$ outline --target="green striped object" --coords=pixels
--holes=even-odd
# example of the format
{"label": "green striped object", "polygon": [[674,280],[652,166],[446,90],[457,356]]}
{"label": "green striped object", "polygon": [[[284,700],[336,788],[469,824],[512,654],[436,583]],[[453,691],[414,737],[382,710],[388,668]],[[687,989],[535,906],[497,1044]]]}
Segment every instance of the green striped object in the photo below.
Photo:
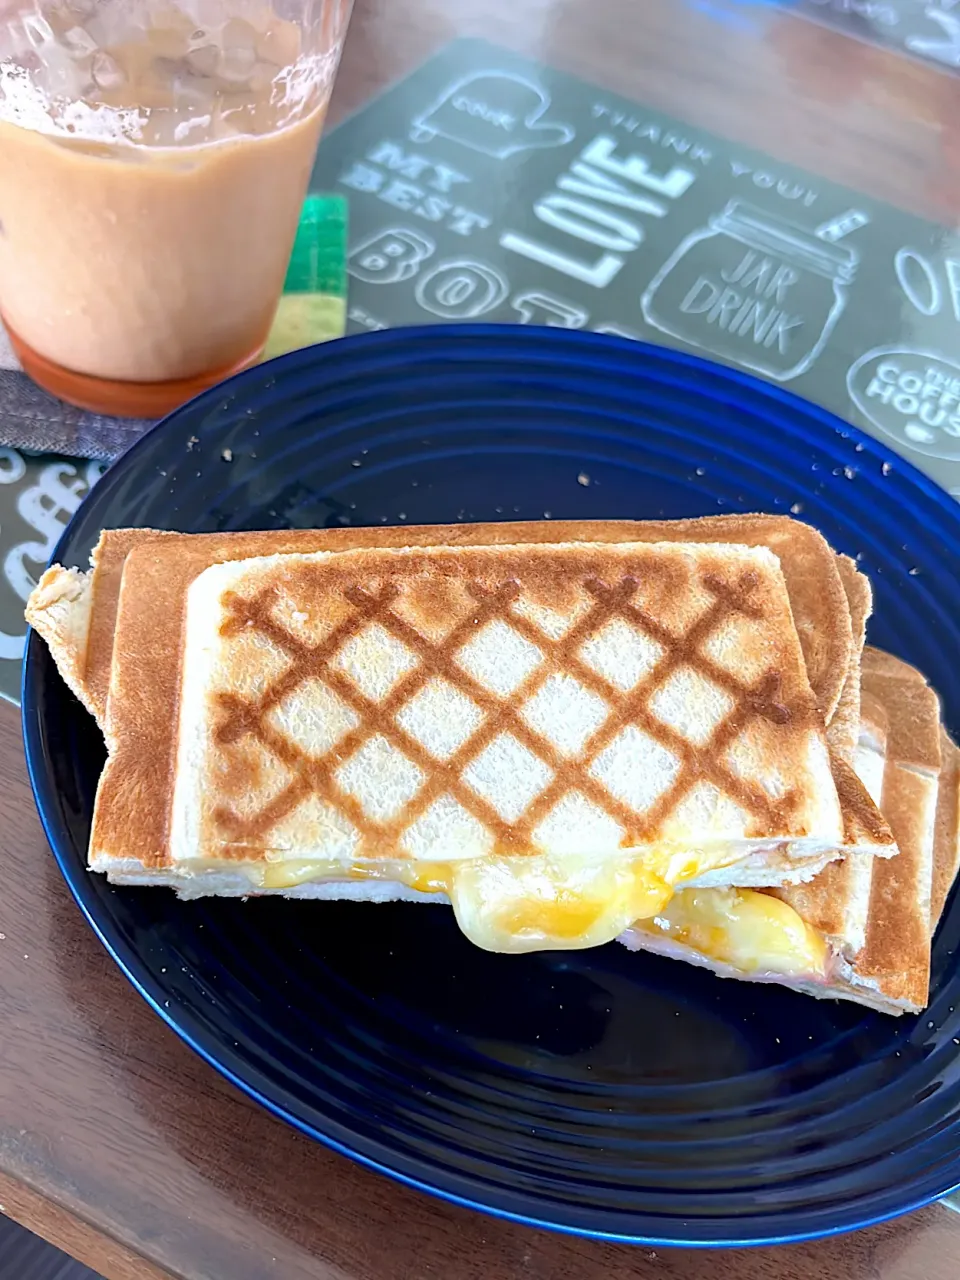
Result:
{"label": "green striped object", "polygon": [[346,306],[347,202],[342,196],[310,194],[304,204],[282,296],[264,353],[265,360],[297,349],[344,335],[346,322]]}

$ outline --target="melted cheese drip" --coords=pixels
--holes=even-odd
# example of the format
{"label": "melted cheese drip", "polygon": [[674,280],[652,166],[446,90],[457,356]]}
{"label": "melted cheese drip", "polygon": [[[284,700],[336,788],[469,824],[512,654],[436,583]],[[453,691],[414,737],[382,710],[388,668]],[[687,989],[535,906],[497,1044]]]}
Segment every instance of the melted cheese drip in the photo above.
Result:
{"label": "melted cheese drip", "polygon": [[311,882],[355,880],[393,881],[427,894],[445,894],[452,903],[460,928],[471,941],[485,950],[515,953],[546,949],[580,949],[610,942],[637,920],[648,918],[663,910],[673,895],[675,886],[731,859],[730,852],[694,855],[665,851],[658,856],[605,858],[532,856],[518,857],[487,857],[448,863],[393,861],[358,863],[346,867],[322,862],[290,860],[258,867],[259,888],[284,889]]}
{"label": "melted cheese drip", "polygon": [[713,960],[727,964],[745,974],[763,973],[810,978],[825,977],[829,953],[825,940],[786,903],[767,894],[747,889],[687,889],[679,892],[651,919],[638,923],[637,928],[649,934],[659,932]]}
{"label": "melted cheese drip", "polygon": [[612,940],[635,920],[655,914],[668,903],[674,889],[660,873],[639,861],[617,859],[594,862],[566,859],[559,867],[543,856],[516,859],[489,858],[469,862],[455,868],[448,891],[461,929],[475,944],[490,951],[511,952],[592,947]]}

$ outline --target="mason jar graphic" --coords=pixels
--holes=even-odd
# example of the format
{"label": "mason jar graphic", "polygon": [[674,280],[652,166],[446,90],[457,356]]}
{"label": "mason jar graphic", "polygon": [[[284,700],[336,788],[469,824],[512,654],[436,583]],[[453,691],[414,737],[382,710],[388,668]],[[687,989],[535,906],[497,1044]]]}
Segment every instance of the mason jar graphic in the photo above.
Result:
{"label": "mason jar graphic", "polygon": [[813,231],[735,198],[703,228],[686,238],[657,274],[641,298],[643,313],[651,327],[777,381],[790,381],[813,365],[846,305],[848,288],[855,276],[860,254],[838,240],[867,221],[866,216],[854,211]]}

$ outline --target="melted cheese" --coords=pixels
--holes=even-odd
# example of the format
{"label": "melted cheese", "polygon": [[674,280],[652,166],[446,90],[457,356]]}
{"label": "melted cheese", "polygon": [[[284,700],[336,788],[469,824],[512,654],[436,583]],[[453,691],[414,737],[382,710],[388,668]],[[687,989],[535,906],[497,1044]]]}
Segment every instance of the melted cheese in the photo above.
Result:
{"label": "melted cheese", "polygon": [[667,904],[674,890],[658,871],[638,860],[608,859],[598,862],[565,859],[560,866],[541,856],[522,858],[488,858],[455,866],[449,893],[461,930],[476,944],[490,951],[513,952],[591,947],[610,941],[637,919],[653,915]]}
{"label": "melted cheese", "polygon": [[765,973],[801,977],[825,977],[829,953],[825,940],[788,904],[767,894],[747,889],[687,889],[679,892],[651,919],[638,923],[637,928],[649,934],[661,933],[707,958],[726,964],[745,974]]}
{"label": "melted cheese", "polygon": [[460,928],[473,943],[489,951],[517,953],[545,949],[581,949],[611,941],[637,920],[653,917],[669,903],[676,886],[731,859],[729,851],[691,855],[665,850],[657,856],[605,858],[552,858],[544,854],[521,857],[487,857],[448,863],[421,862],[412,860],[356,863],[345,867],[323,862],[297,861],[276,862],[252,868],[262,889],[284,889],[311,882],[374,880],[396,882],[425,893],[445,895],[452,903]]}

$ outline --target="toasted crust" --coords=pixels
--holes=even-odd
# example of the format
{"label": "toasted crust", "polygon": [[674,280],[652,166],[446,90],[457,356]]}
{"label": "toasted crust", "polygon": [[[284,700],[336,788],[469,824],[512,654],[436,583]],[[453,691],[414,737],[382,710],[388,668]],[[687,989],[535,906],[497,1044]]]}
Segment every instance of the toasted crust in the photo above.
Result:
{"label": "toasted crust", "polygon": [[945,730],[941,729],[942,768],[940,773],[934,842],[934,861],[931,894],[931,934],[935,931],[943,913],[947,898],[960,870],[960,752]]}
{"label": "toasted crust", "polygon": [[861,658],[865,643],[867,622],[872,612],[873,598],[869,580],[858,570],[854,561],[847,556],[838,555],[837,567],[850,613],[852,639],[850,661],[837,706],[828,726],[828,741],[832,751],[853,767],[860,730]]}
{"label": "toasted crust", "polygon": [[864,694],[874,694],[883,704],[887,712],[888,752],[900,765],[936,777],[942,763],[939,733],[931,730],[931,723],[939,724],[939,700],[920,672],[902,660],[867,645],[863,653],[862,665]]}
{"label": "toasted crust", "polygon": [[[827,731],[828,742],[835,758],[835,773],[847,823],[847,843],[852,845],[878,843],[890,838],[885,821],[882,828],[876,824],[877,809],[855,771],[861,720],[861,660],[866,638],[866,625],[872,610],[872,591],[868,580],[849,557],[837,556],[837,566],[850,611],[853,644],[849,666],[836,711]],[[874,855],[857,852],[830,864],[815,879],[773,890],[843,954],[851,958],[862,948],[865,938]]]}
{"label": "toasted crust", "polygon": [[910,684],[926,686],[928,682],[926,678],[919,670],[903,660],[888,652],[872,646],[864,646],[862,663],[876,676],[891,680],[900,680]]}
{"label": "toasted crust", "polygon": [[863,692],[881,703],[886,713],[886,761],[883,779],[882,809],[895,835],[900,852],[897,858],[873,861],[864,946],[852,960],[845,980],[853,986],[867,988],[898,1006],[919,1011],[928,1001],[930,966],[930,920],[934,857],[934,829],[941,758],[939,700],[920,673],[900,660],[869,647],[863,652]]}
{"label": "toasted crust", "polygon": [[89,701],[102,728],[106,724],[107,704],[111,677],[117,612],[124,566],[129,552],[143,543],[145,532],[153,544],[169,539],[172,545],[185,535],[160,531],[133,529],[104,530],[91,556],[90,588],[91,606],[87,642],[83,658],[84,683]]}

